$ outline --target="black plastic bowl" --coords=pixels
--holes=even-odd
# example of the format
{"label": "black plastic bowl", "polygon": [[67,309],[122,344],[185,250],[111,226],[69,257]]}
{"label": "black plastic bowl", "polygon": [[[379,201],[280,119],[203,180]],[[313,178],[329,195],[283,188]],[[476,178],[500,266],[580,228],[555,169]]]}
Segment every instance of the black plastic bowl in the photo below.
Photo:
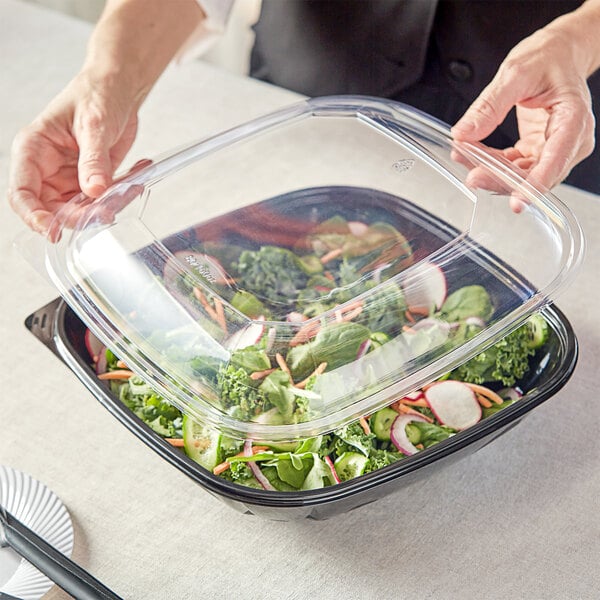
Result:
{"label": "black plastic bowl", "polygon": [[289,520],[305,518],[325,519],[369,503],[430,475],[432,471],[479,449],[521,421],[524,416],[562,388],[571,376],[577,362],[578,350],[577,340],[567,318],[554,306],[548,306],[543,312],[551,327],[551,334],[543,352],[539,354],[527,378],[518,383],[525,394],[518,402],[481,421],[476,425],[411,457],[355,479],[322,489],[299,492],[264,491],[235,484],[212,474],[165,441],[124,405],[109,389],[106,383],[98,379],[84,341],[86,326],[62,299],[57,299],[26,318],[25,323],[28,329],[64,361],[94,396],[126,427],[160,456],[221,500],[240,511],[276,520]]}
{"label": "black plastic bowl", "polygon": [[[482,447],[515,425],[530,411],[560,390],[569,379],[576,365],[578,353],[577,340],[567,319],[555,306],[549,305],[542,311],[552,330],[548,342],[537,354],[528,374],[518,385],[526,393],[519,401],[457,434],[421,452],[381,469],[342,483],[322,489],[297,492],[268,491],[241,486],[216,476],[188,458],[185,454],[165,441],[133,413],[111,392],[107,383],[98,379],[84,341],[86,326],[64,301],[57,299],[28,317],[25,325],[67,364],[90,391],[118,420],[159,455],[221,500],[238,510],[276,520],[288,520],[304,518],[323,519],[351,510],[429,476],[432,471]],[[318,222],[340,212],[350,219],[360,218],[364,196],[368,194],[369,214],[375,211],[377,219],[387,220],[420,244],[415,249],[415,257],[442,246],[457,233],[447,224],[409,203],[374,190],[340,187],[328,187],[294,192],[247,207],[207,222],[164,240],[164,245],[173,252],[179,251],[196,238],[212,240],[238,235],[237,224],[258,223],[303,212]],[[520,292],[526,293],[527,281],[522,290],[508,287],[489,273],[484,284],[491,295],[512,293],[515,304],[522,301]],[[485,265],[487,257],[499,261],[474,244],[463,271],[481,278],[481,269],[468,268],[474,262]],[[256,243],[246,237],[243,242]],[[275,226],[272,230],[282,232]]]}

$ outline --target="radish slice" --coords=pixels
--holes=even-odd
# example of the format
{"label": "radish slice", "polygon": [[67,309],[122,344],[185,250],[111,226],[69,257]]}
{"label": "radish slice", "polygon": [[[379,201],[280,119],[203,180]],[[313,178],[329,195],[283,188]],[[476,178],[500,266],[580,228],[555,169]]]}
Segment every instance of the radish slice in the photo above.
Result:
{"label": "radish slice", "polygon": [[[254,476],[260,484],[265,490],[275,490],[275,489],[265,475],[264,475],[255,461],[249,461],[245,464],[247,464]],[[252,447],[252,440],[246,440],[244,444],[244,456],[248,457],[253,456]]]}
{"label": "radish slice", "polygon": [[264,321],[264,317],[259,317],[257,320],[251,323],[246,327],[239,330],[229,337],[225,345],[230,351],[239,350],[254,345],[256,345],[264,333],[265,325],[259,321]]}
{"label": "radish slice", "polygon": [[330,469],[331,471],[332,476],[336,484],[342,483],[335,469],[334,464],[330,457],[325,455],[324,460]]}
{"label": "radish slice", "polygon": [[433,383],[425,392],[425,398],[434,414],[441,423],[457,430],[463,430],[479,422],[482,416],[482,410],[474,392],[471,388],[462,382],[450,380]]}
{"label": "radish slice", "polygon": [[416,391],[408,393],[404,395],[404,398],[411,400],[416,401],[422,398],[424,394],[423,394],[422,390],[416,390]]}
{"label": "radish slice", "polygon": [[84,335],[84,340],[86,348],[90,356],[94,362],[97,362],[101,352],[105,349],[104,344],[87,328]]}
{"label": "radish slice", "polygon": [[428,422],[425,418],[416,414],[401,414],[393,421],[390,433],[390,438],[395,447],[404,454],[408,456],[415,454],[419,451],[410,441],[407,436],[405,428],[409,424],[413,422]]}
{"label": "radish slice", "polygon": [[406,280],[402,286],[407,304],[410,309],[428,310],[441,308],[447,296],[447,283],[446,278],[441,268],[432,263],[425,263],[416,266],[414,271]]}
{"label": "radish slice", "polygon": [[369,228],[369,227],[366,223],[358,221],[349,221],[347,224],[349,230],[351,234],[357,237],[360,237],[366,234]]}
{"label": "radish slice", "polygon": [[308,316],[307,318],[304,314],[297,312],[293,311],[289,313],[288,313],[286,317],[286,321],[289,322],[296,323],[300,323],[305,321],[308,320]]}

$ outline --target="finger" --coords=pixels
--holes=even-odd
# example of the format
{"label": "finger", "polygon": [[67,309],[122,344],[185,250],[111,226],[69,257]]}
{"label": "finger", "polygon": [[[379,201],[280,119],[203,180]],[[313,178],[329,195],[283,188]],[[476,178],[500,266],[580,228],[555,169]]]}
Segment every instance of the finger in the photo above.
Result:
{"label": "finger", "polygon": [[537,163],[530,171],[529,179],[539,185],[549,189],[562,181],[576,164],[592,152],[594,145],[593,135],[594,123],[593,116],[589,113],[587,104],[580,100],[562,104],[554,108],[550,116],[547,127],[547,139]]}
{"label": "finger", "polygon": [[28,147],[28,136],[18,134],[14,141],[12,151],[12,159],[10,164],[9,173],[8,199],[11,206],[18,216],[30,227],[39,233],[46,234],[51,215],[45,209],[40,197],[42,185],[42,175],[37,162],[37,156]]}
{"label": "finger", "polygon": [[110,155],[110,141],[103,118],[95,114],[88,114],[76,119],[75,128],[76,137],[79,145],[78,176],[81,189],[85,194],[95,198],[101,195],[111,183],[112,169],[112,163]]}
{"label": "finger", "polygon": [[525,79],[513,76],[513,69],[501,66],[499,71],[492,81],[481,93],[451,130],[453,137],[460,141],[480,141],[492,133],[505,119],[509,111],[521,100],[524,93],[521,81]]}

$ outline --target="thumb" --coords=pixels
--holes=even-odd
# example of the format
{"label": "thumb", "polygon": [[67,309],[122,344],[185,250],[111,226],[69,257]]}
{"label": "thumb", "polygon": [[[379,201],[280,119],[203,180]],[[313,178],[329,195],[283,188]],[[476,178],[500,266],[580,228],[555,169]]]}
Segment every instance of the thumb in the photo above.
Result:
{"label": "thumb", "polygon": [[511,109],[522,99],[520,85],[512,78],[506,78],[501,70],[492,81],[481,93],[451,130],[453,137],[458,141],[480,141],[492,133],[504,120]]}
{"label": "thumb", "polygon": [[79,184],[83,193],[94,198],[99,196],[106,191],[112,180],[112,163],[110,155],[110,141],[106,129],[99,119],[86,119],[81,125],[77,134],[77,139],[79,146],[78,173]]}

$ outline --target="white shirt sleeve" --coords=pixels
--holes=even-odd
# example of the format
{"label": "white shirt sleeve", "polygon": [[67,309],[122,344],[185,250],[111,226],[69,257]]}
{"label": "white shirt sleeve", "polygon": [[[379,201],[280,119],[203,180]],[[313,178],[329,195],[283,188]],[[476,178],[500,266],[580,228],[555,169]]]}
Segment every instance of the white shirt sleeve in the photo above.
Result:
{"label": "white shirt sleeve", "polygon": [[207,52],[222,35],[224,33],[231,10],[233,6],[234,0],[196,0],[206,17],[203,21],[190,36],[178,52],[175,58],[176,62],[181,62],[196,58]]}

